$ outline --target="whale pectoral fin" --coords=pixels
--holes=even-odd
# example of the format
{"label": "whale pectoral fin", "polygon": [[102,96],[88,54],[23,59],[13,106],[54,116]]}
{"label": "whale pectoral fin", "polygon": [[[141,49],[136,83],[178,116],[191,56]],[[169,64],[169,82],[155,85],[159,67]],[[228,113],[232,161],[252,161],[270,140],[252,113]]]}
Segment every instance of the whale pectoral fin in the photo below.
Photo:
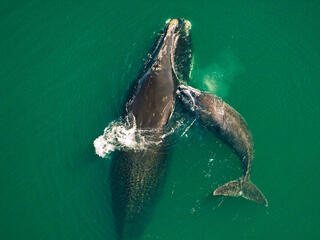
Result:
{"label": "whale pectoral fin", "polygon": [[241,196],[246,199],[253,201],[254,201],[267,207],[268,207],[268,202],[261,191],[250,181],[243,181],[242,179],[238,179],[238,180],[231,181],[216,189],[213,193],[214,197],[219,195],[237,197]]}

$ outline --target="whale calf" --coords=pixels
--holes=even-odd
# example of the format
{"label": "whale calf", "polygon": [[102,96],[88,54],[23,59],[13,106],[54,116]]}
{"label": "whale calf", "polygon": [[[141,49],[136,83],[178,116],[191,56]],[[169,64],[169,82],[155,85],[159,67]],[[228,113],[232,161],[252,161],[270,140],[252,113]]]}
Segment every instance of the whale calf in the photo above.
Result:
{"label": "whale calf", "polygon": [[203,92],[188,86],[180,85],[177,90],[178,96],[187,109],[196,114],[202,124],[208,128],[213,130],[220,139],[231,147],[241,161],[244,174],[240,179],[231,181],[216,189],[213,193],[213,195],[220,195],[237,197],[241,196],[245,198],[256,202],[265,206],[268,206],[268,202],[261,191],[250,181],[251,164],[253,159],[254,150],[252,136],[245,121],[241,115],[234,109],[220,98],[212,94]]}
{"label": "whale calf", "polygon": [[173,19],[168,21],[164,30],[155,45],[149,61],[146,65],[130,91],[131,95],[125,105],[124,114],[129,124],[133,125],[146,141],[150,140],[160,143],[149,146],[144,149],[129,149],[115,152],[110,169],[112,199],[112,203],[117,239],[128,239],[132,240],[140,238],[145,226],[151,216],[152,209],[160,186],[166,173],[167,160],[165,146],[167,140],[164,138],[165,128],[174,110],[178,80],[183,78],[186,82],[190,72],[191,58],[191,40],[189,32],[191,26],[189,21],[181,19]]}

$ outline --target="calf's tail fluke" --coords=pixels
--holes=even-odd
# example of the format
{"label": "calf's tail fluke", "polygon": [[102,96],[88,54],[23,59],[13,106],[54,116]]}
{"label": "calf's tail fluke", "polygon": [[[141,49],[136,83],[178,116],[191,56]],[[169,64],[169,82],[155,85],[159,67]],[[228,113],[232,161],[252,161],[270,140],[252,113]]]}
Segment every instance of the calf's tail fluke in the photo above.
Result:
{"label": "calf's tail fluke", "polygon": [[254,201],[267,207],[268,207],[268,202],[267,200],[261,191],[249,180],[244,180],[243,178],[239,178],[241,179],[231,181],[217,188],[213,193],[214,196],[222,195],[225,196],[239,197],[240,196],[244,198],[249,200]]}

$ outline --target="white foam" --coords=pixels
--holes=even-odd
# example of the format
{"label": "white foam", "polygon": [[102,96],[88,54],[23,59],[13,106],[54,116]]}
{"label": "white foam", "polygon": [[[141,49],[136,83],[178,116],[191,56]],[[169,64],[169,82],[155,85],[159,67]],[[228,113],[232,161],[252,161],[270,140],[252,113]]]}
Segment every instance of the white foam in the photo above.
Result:
{"label": "white foam", "polygon": [[105,140],[103,135],[95,139],[94,144],[96,154],[100,156],[100,157],[104,157],[107,154],[115,150],[115,147],[111,144],[107,144]]}
{"label": "white foam", "polygon": [[139,130],[136,128],[135,121],[129,122],[128,117],[126,117],[124,122],[121,118],[120,120],[111,122],[104,130],[104,134],[95,139],[94,144],[96,154],[101,157],[105,157],[112,152],[116,150],[131,149],[136,151],[145,149],[149,146],[155,144],[159,144],[162,140],[162,138],[157,138],[157,141],[153,141],[151,131],[158,131],[156,130]]}
{"label": "white foam", "polygon": [[[137,129],[135,122],[134,116],[126,116],[125,118],[121,118],[116,121],[111,122],[104,130],[103,134],[94,140],[94,145],[96,154],[102,158],[106,157],[111,153],[116,150],[129,150],[138,151],[145,150],[153,146],[158,145],[163,142],[166,137],[175,133],[182,136],[187,132],[194,122],[193,120],[189,125],[189,119],[187,120],[183,118],[177,119],[173,118],[171,122],[170,126],[167,126],[163,129],[155,129],[147,130]],[[181,135],[181,131],[183,134]]]}
{"label": "white foam", "polygon": [[171,20],[171,18],[170,18],[166,20],[165,23],[168,24]]}
{"label": "white foam", "polygon": [[182,132],[181,136],[184,136],[194,123],[196,120],[195,118],[185,129],[183,133]]}

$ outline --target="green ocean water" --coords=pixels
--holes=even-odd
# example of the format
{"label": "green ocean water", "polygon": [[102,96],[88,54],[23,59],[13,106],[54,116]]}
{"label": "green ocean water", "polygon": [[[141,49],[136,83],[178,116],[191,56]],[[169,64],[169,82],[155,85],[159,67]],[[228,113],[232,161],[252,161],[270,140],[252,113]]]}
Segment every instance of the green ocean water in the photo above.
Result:
{"label": "green ocean water", "polygon": [[0,150],[1,156],[0,179],[0,240],[33,239],[115,239],[109,184],[110,159],[103,159],[96,155],[93,142],[110,122],[118,118],[130,85],[141,71],[157,33],[169,18],[183,17],[191,21],[194,59],[191,86],[218,94],[245,117],[254,138],[255,154],[251,178],[268,198],[269,207],[265,208],[247,200],[211,197],[212,190],[224,183],[241,175],[240,162],[228,147],[224,145],[211,133],[196,124],[172,147],[169,156],[169,168],[160,199],[142,238],[150,240],[185,239],[320,239],[320,233],[320,173],[320,100],[319,96],[320,80],[320,1],[234,1],[69,1],[5,1],[0,1]]}

